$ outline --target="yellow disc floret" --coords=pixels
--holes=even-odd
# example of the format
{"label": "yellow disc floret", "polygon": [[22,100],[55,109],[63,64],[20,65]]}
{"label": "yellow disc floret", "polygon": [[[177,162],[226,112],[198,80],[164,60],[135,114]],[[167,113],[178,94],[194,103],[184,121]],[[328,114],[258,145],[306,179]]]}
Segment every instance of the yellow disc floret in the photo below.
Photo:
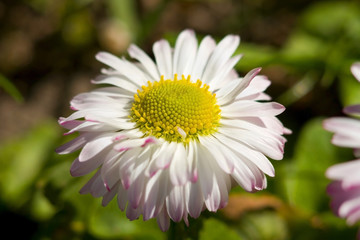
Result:
{"label": "yellow disc floret", "polygon": [[137,127],[147,136],[151,135],[159,138],[163,138],[168,141],[182,142],[186,143],[193,139],[197,139],[198,136],[210,134],[216,132],[219,125],[220,115],[219,105],[217,105],[216,96],[209,91],[209,86],[203,83],[198,79],[196,83],[190,82],[190,76],[186,79],[182,75],[182,79],[178,79],[176,74],[173,79],[164,79],[163,75],[159,82],[148,82],[148,86],[142,86],[142,89],[137,90],[137,94],[134,95],[134,101],[132,105],[130,118],[137,123]]}

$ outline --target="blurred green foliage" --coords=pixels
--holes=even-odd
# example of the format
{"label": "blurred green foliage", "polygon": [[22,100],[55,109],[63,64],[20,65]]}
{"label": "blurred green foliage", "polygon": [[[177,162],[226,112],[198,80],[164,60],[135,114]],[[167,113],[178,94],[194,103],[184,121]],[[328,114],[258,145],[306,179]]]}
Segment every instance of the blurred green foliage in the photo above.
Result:
{"label": "blurred green foliage", "polygon": [[279,101],[287,106],[294,103],[314,89],[317,83],[324,87],[329,87],[335,80],[339,80],[340,99],[344,105],[352,104],[360,102],[359,96],[360,86],[354,81],[349,69],[351,64],[360,59],[360,48],[359,44],[360,38],[360,6],[357,2],[343,1],[325,1],[316,3],[303,13],[297,26],[292,32],[283,46],[280,50],[266,46],[258,46],[251,44],[243,43],[239,51],[244,53],[244,58],[238,65],[238,70],[245,71],[256,66],[263,66],[280,65],[285,68],[289,69],[295,74],[301,73],[305,77],[295,84],[280,96]]}
{"label": "blurred green foliage", "polygon": [[[356,227],[348,227],[343,220],[334,216],[329,207],[329,199],[326,194],[326,186],[329,182],[323,174],[330,165],[352,158],[350,150],[339,149],[330,144],[331,134],[322,129],[323,118],[319,118],[325,108],[337,108],[326,103],[330,100],[338,104],[337,109],[326,111],[340,113],[341,105],[360,103],[360,84],[354,79],[349,70],[352,63],[360,60],[360,7],[357,1],[314,1],[299,15],[295,29],[291,30],[285,42],[280,46],[242,42],[238,50],[244,57],[235,68],[242,73],[259,66],[263,67],[266,73],[283,73],[282,80],[296,76],[294,81],[278,82],[281,87],[275,100],[287,106],[293,115],[284,120],[285,125],[292,127],[294,133],[290,136],[284,161],[274,163],[277,177],[270,179],[269,189],[264,192],[283,202],[279,208],[268,205],[254,209],[245,207],[239,218],[232,219],[223,210],[216,214],[203,213],[198,220],[190,219],[190,227],[185,227],[183,223],[173,224],[171,228],[179,228],[185,238],[218,239],[268,240],[273,239],[355,239]],[[106,207],[101,207],[101,199],[95,199],[88,195],[80,195],[78,191],[90,177],[72,178],[69,173],[72,160],[76,158],[76,153],[68,156],[59,156],[54,153],[55,148],[72,137],[61,137],[62,132],[54,119],[42,121],[23,135],[0,141],[0,217],[9,219],[7,226],[19,224],[25,226],[25,230],[13,233],[17,237],[26,236],[33,239],[164,239],[173,237],[172,233],[162,233],[154,220],[146,221],[129,221],[113,201]],[[90,0],[53,2],[44,0],[24,1],[24,4],[40,14],[53,13],[51,20],[58,38],[62,39],[71,65],[75,62],[69,49],[82,49],[85,53],[89,47],[113,51],[117,54],[123,53],[131,41],[146,45],[147,40],[151,39],[161,15],[171,3],[181,2],[184,9],[190,9],[193,3],[206,1],[159,1],[140,17],[138,6],[131,0],[94,1]],[[5,75],[0,75],[0,87],[18,101],[23,103],[23,95]],[[106,23],[97,24],[88,6],[105,5],[106,13],[92,9],[97,15],[105,15]],[[166,38],[173,42],[178,31],[174,29],[164,33]],[[238,196],[247,196],[240,188],[234,188],[233,193]],[[298,104],[309,108],[305,110],[293,106]],[[257,193],[257,199],[264,199],[262,194]],[[310,95],[321,95],[318,99]]]}
{"label": "blurred green foliage", "polygon": [[205,240],[228,239],[231,240],[242,239],[235,230],[229,227],[225,223],[214,218],[211,218],[204,220],[203,228],[200,232],[200,238],[198,239]]}
{"label": "blurred green foliage", "polygon": [[305,212],[307,214],[313,214],[322,210],[322,207],[328,202],[328,198],[323,194],[326,188],[328,181],[325,177],[324,173],[328,166],[332,165],[342,158],[338,151],[339,149],[329,143],[331,139],[331,134],[323,130],[322,125],[322,119],[313,119],[304,126],[299,136],[295,149],[294,156],[287,172],[287,178],[284,182],[288,200],[289,203],[296,206],[298,210]]}

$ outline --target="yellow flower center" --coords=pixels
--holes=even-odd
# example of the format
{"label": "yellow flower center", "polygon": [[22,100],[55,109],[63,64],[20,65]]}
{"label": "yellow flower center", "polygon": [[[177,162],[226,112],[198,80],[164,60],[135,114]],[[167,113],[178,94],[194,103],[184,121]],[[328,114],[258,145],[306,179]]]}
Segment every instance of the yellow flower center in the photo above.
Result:
{"label": "yellow flower center", "polygon": [[216,96],[208,90],[209,86],[203,83],[198,79],[196,83],[190,82],[190,75],[186,80],[183,75],[181,79],[177,79],[176,73],[173,79],[164,80],[163,75],[159,81],[155,82],[148,82],[148,86],[142,86],[142,90],[137,90],[137,94],[134,95],[134,101],[132,105],[130,118],[137,123],[137,127],[146,135],[151,135],[159,138],[163,138],[170,142],[182,142],[186,143],[193,139],[197,139],[198,135],[208,135],[217,131],[219,125],[220,115],[220,110],[217,104]]}

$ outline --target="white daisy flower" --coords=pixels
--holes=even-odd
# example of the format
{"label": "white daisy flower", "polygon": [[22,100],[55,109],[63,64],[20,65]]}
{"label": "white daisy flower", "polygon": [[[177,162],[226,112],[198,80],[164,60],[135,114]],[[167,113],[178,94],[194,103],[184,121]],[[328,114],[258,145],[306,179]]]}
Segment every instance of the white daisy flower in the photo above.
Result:
{"label": "white daisy flower", "polygon": [[[339,217],[346,218],[348,224],[352,225],[360,220],[360,159],[334,165],[327,169],[326,176],[333,181],[328,187],[328,193],[332,198],[332,202],[331,204],[334,211]],[[332,139],[332,143],[337,146],[353,148],[355,157],[360,158],[360,120],[358,119],[347,117],[334,117],[324,120],[324,128],[329,131],[335,133]],[[353,105],[344,108],[344,113],[360,117],[360,105]],[[351,68],[351,70],[356,79],[360,82],[360,63],[354,63]]]}
{"label": "white daisy flower", "polygon": [[234,66],[241,59],[240,55],[232,56],[239,44],[239,36],[228,35],[217,45],[211,37],[206,36],[198,47],[197,38],[192,30],[185,30],[178,37],[173,50],[166,40],[161,40],[152,45],[156,63],[135,45],[131,45],[128,50],[129,55],[138,62],[130,62],[124,58],[120,59],[108,53],[102,52],[96,55],[97,59],[110,67],[93,82],[97,84],[109,84],[114,86],[101,88],[88,93],[79,94],[71,102],[71,108],[77,111],[68,117],[58,120],[62,126],[69,129],[68,133],[79,132],[79,136],[56,150],[60,154],[66,154],[81,149],[79,156],[72,164],[71,175],[77,177],[96,171],[91,180],[79,191],[83,194],[89,193],[96,197],[103,196],[103,206],[107,205],[117,194],[119,208],[126,211],[127,217],[131,220],[137,219],[142,214],[144,221],[155,217],[162,231],[167,231],[171,219],[176,222],[183,220],[188,224],[188,215],[196,219],[204,209],[214,212],[226,205],[231,187],[239,185],[247,191],[252,192],[264,189],[267,184],[265,175],[274,176],[274,168],[266,156],[276,160],[282,160],[285,138],[281,135],[288,131],[275,116],[283,112],[285,108],[276,102],[262,102],[271,98],[263,92],[271,83],[265,76],[256,76],[261,69],[254,69],[241,79],[234,70]]}

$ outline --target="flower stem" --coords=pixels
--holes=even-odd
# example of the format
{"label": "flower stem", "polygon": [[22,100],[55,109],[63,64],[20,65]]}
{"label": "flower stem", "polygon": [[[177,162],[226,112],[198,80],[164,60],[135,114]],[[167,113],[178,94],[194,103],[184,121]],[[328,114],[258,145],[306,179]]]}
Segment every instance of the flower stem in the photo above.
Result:
{"label": "flower stem", "polygon": [[168,240],[174,240],[195,239],[199,239],[199,235],[201,228],[202,230],[203,223],[203,219],[204,218],[200,217],[198,219],[194,219],[190,218],[189,221],[189,226],[191,227],[187,227],[183,222],[181,223],[176,223],[171,221],[169,230],[168,231]]}

